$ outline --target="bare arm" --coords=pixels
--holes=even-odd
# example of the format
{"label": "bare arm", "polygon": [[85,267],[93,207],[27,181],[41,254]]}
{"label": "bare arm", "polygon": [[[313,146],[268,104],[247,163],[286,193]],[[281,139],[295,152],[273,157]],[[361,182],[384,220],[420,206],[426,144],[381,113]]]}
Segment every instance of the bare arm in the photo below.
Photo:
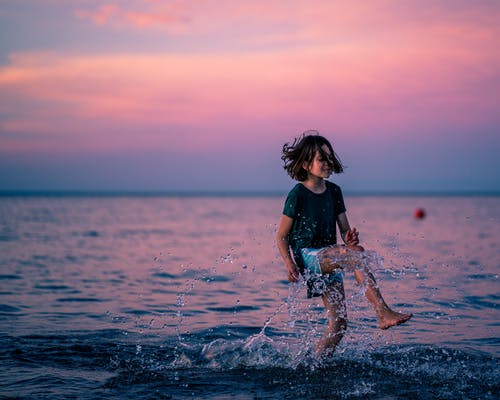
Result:
{"label": "bare arm", "polygon": [[338,215],[337,220],[341,236],[344,242],[348,245],[359,245],[359,234],[355,228],[351,229],[348,220],[346,213],[345,212]]}
{"label": "bare arm", "polygon": [[291,230],[294,220],[288,216],[282,215],[278,229],[277,236],[276,240],[278,249],[288,271],[288,280],[291,282],[297,282],[299,278],[299,270],[290,252],[289,243],[289,234]]}

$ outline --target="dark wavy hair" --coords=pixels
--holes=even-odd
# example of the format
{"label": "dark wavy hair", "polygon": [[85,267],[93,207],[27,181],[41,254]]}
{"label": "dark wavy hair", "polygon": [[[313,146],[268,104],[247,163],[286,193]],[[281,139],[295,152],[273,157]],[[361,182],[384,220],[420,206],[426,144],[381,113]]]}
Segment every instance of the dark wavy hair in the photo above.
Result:
{"label": "dark wavy hair", "polygon": [[[328,161],[334,173],[343,173],[344,167],[336,153],[333,150],[331,143],[318,132],[314,130],[310,130],[305,132],[300,136],[294,139],[292,143],[286,143],[283,145],[281,158],[284,163],[284,168],[291,178],[301,182],[307,179],[307,172],[304,168],[304,163],[308,164],[312,162],[317,151],[319,151],[320,155]],[[330,152],[330,156],[322,149],[325,144]]]}

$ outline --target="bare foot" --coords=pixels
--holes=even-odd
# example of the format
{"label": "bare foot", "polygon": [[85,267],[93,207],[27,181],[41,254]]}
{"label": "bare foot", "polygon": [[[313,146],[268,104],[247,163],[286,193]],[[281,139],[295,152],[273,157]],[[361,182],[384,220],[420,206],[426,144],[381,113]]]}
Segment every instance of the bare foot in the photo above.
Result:
{"label": "bare foot", "polygon": [[408,321],[413,315],[412,313],[406,314],[390,311],[392,312],[388,313],[381,318],[379,320],[379,325],[380,329],[384,330],[390,328],[390,327],[399,325],[404,323]]}

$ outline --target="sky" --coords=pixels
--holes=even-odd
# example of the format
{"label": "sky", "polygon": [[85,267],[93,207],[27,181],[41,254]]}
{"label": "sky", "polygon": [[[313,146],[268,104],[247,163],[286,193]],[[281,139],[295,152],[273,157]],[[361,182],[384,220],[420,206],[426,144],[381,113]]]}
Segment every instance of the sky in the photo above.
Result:
{"label": "sky", "polygon": [[281,147],[311,128],[329,138],[346,167],[345,173],[331,177],[347,192],[500,192],[500,23],[500,1],[429,0],[313,1],[233,0],[132,0],[110,1],[76,0],[0,0],[0,191],[25,190],[232,192],[286,192],[295,184],[282,170]]}

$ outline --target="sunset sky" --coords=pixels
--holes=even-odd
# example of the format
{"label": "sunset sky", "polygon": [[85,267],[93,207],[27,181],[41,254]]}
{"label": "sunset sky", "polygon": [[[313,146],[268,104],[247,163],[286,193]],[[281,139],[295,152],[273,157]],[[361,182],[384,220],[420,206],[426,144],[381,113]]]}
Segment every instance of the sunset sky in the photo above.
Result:
{"label": "sunset sky", "polygon": [[462,0],[285,1],[259,0],[134,0],[106,1],[80,0],[0,0],[0,190],[144,190],[167,191],[287,191],[293,184],[281,168],[281,146],[305,130],[316,129],[330,139],[347,168],[343,175],[331,177],[348,192],[385,191],[500,191],[500,1]]}

